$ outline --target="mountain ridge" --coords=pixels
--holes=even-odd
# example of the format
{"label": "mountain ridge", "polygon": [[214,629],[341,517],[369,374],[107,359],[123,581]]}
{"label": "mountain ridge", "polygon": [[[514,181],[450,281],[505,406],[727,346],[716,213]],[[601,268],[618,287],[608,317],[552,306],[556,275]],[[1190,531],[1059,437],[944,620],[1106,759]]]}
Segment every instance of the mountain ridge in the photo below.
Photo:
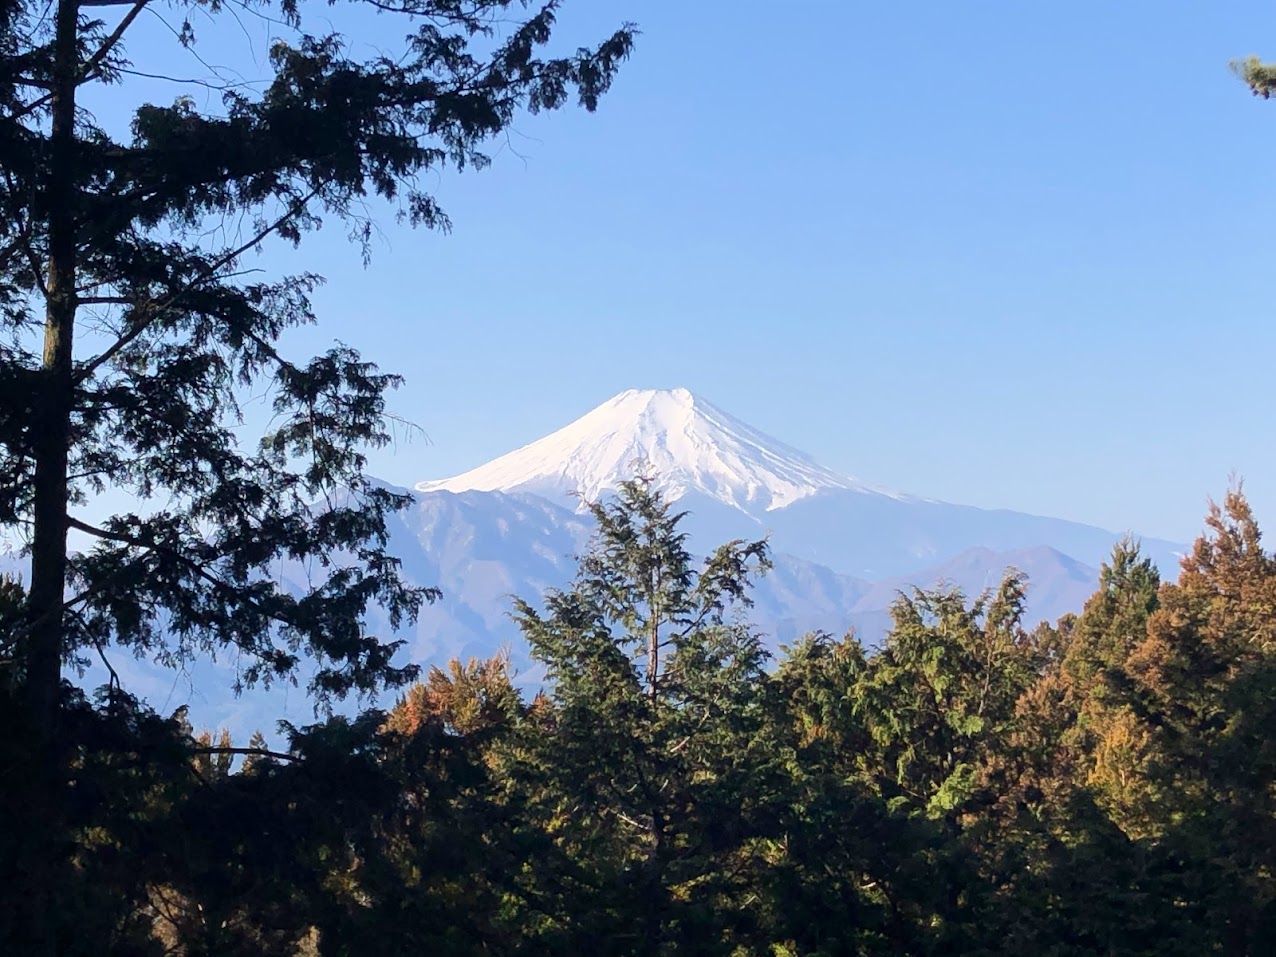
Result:
{"label": "mountain ridge", "polygon": [[[874,580],[901,575],[943,562],[964,549],[981,544],[999,552],[1047,544],[1087,566],[1098,566],[1122,535],[1098,527],[1046,516],[955,504],[890,490],[823,467],[811,456],[751,426],[685,388],[665,390],[625,390],[560,429],[457,476],[417,483],[417,492],[524,492],[562,505],[574,494],[576,512],[628,479],[647,472],[667,498],[692,512],[688,525],[707,547],[716,539],[771,533],[778,547],[842,573]],[[1147,538],[1147,552],[1167,571],[1176,564],[1181,545]]]}

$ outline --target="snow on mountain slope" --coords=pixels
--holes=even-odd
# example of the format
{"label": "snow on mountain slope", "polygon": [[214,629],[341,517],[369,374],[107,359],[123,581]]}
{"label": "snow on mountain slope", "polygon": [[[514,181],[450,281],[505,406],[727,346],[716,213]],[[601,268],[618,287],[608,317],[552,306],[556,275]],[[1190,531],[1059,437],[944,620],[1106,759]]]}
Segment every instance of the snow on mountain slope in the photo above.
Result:
{"label": "snow on mountain slope", "polygon": [[692,491],[754,515],[781,508],[826,488],[902,497],[821,467],[807,456],[764,434],[682,388],[671,390],[630,390],[617,395],[569,425],[533,443],[454,478],[418,483],[417,491],[526,491],[558,501],[574,493],[589,501],[627,479],[648,470],[670,498],[678,498]]}
{"label": "snow on mountain slope", "polygon": [[[568,504],[572,492],[590,501],[632,476],[648,470],[665,494],[691,513],[687,526],[696,544],[707,549],[731,537],[770,534],[774,548],[852,576],[874,580],[908,574],[940,563],[968,548],[982,546],[998,551],[1048,546],[1092,567],[1107,558],[1120,535],[1084,524],[1001,510],[980,509],[891,492],[820,466],[808,456],[764,434],[683,388],[665,391],[629,389],[552,434],[454,478],[418,483],[421,493],[501,491],[537,494],[556,504]],[[1145,551],[1168,573],[1174,573],[1179,547],[1172,542],[1144,541]]]}

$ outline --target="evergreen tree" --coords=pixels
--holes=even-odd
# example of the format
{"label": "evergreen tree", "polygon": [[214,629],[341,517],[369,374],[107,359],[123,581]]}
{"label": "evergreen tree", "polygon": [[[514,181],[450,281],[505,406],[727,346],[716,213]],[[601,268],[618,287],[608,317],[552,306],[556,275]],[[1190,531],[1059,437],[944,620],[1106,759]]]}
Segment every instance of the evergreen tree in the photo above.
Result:
{"label": "evergreen tree", "polygon": [[[383,605],[393,626],[414,615],[431,591],[407,586],[385,548],[385,520],[405,499],[362,478],[364,448],[387,442],[384,394],[397,383],[342,344],[312,359],[287,356],[280,341],[288,329],[315,321],[310,296],[321,277],[308,274],[271,278],[252,267],[254,251],[274,240],[295,243],[326,219],[344,223],[368,250],[367,198],[387,200],[413,225],[446,226],[448,220],[421,183],[439,169],[484,166],[483,143],[507,130],[520,110],[558,109],[572,97],[592,111],[631,47],[631,29],[562,58],[544,55],[558,12],[555,0],[526,12],[512,0],[354,2],[353,8],[397,17],[407,37],[402,49],[358,58],[354,42],[331,32],[326,6],[286,0],[243,7],[274,24],[262,84],[171,78],[177,94],[167,105],[147,101],[134,80],[160,71],[148,59],[168,53],[154,40],[125,52],[142,16],[172,16],[175,49],[199,50],[199,41],[243,29],[233,5],[154,0],[4,0],[0,7],[0,317],[6,331],[0,353],[0,523],[29,536],[31,575],[22,622],[10,639],[22,678],[22,737],[31,744],[21,797],[27,838],[9,861],[23,877],[24,904],[3,907],[6,918],[29,916],[14,944],[24,953],[52,954],[78,930],[58,923],[67,889],[66,773],[70,756],[59,728],[62,666],[89,648],[104,654],[113,643],[174,665],[222,649],[241,664],[241,683],[292,678],[303,655],[318,661],[309,689],[320,699],[407,681],[415,672],[393,664],[394,647],[362,625],[369,604]],[[249,392],[271,394],[274,425],[256,448],[239,440],[239,399]],[[281,560],[315,561],[324,572],[305,594],[291,594],[269,572]],[[135,496],[138,510],[94,523],[79,508],[103,488]],[[130,110],[127,127],[96,118],[91,108],[104,102]],[[71,529],[95,543],[91,551],[67,557]],[[109,102],[92,92],[110,83]]]}
{"label": "evergreen tree", "polygon": [[765,877],[780,954],[877,954],[926,953],[941,949],[951,932],[946,919],[957,882],[946,846],[949,836],[931,822],[888,807],[873,776],[865,774],[865,756],[877,747],[858,705],[860,688],[874,659],[851,634],[837,641],[824,634],[811,634],[784,652],[776,676],[780,700],[775,733],[788,757],[782,826],[785,838]]}
{"label": "evergreen tree", "polygon": [[882,650],[871,659],[854,692],[856,708],[871,736],[872,746],[863,756],[863,771],[892,805],[931,817],[955,819],[979,789],[979,768],[985,752],[1003,741],[1013,720],[1016,702],[1037,676],[1039,665],[1032,642],[1021,627],[1026,579],[1014,572],[1007,576],[995,594],[984,596],[969,606],[960,591],[917,591],[911,596],[901,596],[892,609],[893,625]]}
{"label": "evergreen tree", "polygon": [[[1125,618],[1124,644],[1103,627],[1123,620],[1113,608],[1135,609],[1142,575],[1126,575],[1119,570],[1146,567],[1125,544],[1101,573],[1100,587],[1080,617],[1068,615],[1055,626],[1043,624],[1030,636],[1041,671],[1017,700],[1008,735],[984,755],[979,783],[986,800],[963,818],[961,842],[977,856],[983,890],[975,921],[989,950],[1053,954],[1194,954],[1203,952],[1204,941],[1170,902],[1155,877],[1158,861],[1154,850],[1130,835],[1112,817],[1118,806],[1095,770],[1100,729],[1115,726],[1111,716],[1121,713],[1119,654],[1096,658],[1095,646],[1128,647],[1144,627]],[[1076,676],[1081,661],[1087,662],[1088,683],[1079,686]]]}
{"label": "evergreen tree", "polygon": [[[697,571],[674,513],[644,482],[595,509],[605,519],[572,587],[516,612],[554,684],[525,704],[502,657],[435,668],[391,710],[292,730],[283,751],[236,746],[225,733],[194,733],[182,712],[163,720],[112,684],[94,702],[68,692],[61,714],[73,742],[65,817],[78,893],[64,902],[65,920],[81,931],[64,952],[131,954],[573,954],[718,953],[736,955],[1046,954],[1055,957],[1265,953],[1272,931],[1272,740],[1276,676],[1271,660],[1276,569],[1242,495],[1229,496],[1173,583],[1157,587],[1154,569],[1127,543],[1116,549],[1083,613],[1027,633],[1020,625],[1024,582],[1012,574],[998,592],[970,604],[958,592],[922,592],[900,599],[887,645],[871,652],[849,637],[807,636],[767,674],[757,637],[732,610],[767,557],[764,543],[730,543]],[[1114,730],[1130,724],[1140,732],[1136,763],[1112,764]],[[0,856],[22,841],[17,811],[0,817]],[[21,710],[13,688],[0,686],[0,722]],[[0,739],[6,768],[23,746],[11,733]],[[660,666],[647,667],[654,631]]]}
{"label": "evergreen tree", "polygon": [[1061,664],[1061,682],[1066,691],[1061,706],[1071,712],[1071,727],[1063,739],[1078,765],[1057,767],[1056,774],[1091,786],[1109,814],[1126,833],[1136,837],[1148,831],[1140,817],[1149,807],[1144,789],[1147,733],[1129,706],[1130,689],[1126,667],[1130,652],[1145,640],[1149,619],[1159,604],[1160,575],[1150,560],[1141,557],[1135,544],[1127,540],[1115,548],[1110,562],[1102,565],[1098,590],[1077,619]]}
{"label": "evergreen tree", "polygon": [[1161,589],[1158,609],[1149,619],[1144,639],[1131,651],[1126,662],[1132,710],[1144,743],[1140,779],[1142,787],[1142,829],[1171,853],[1176,872],[1173,892],[1195,908],[1196,921],[1210,928],[1218,947],[1230,954],[1264,953],[1276,933],[1276,895],[1270,879],[1276,864],[1276,683],[1276,558],[1262,548],[1260,531],[1246,497],[1237,488],[1207,516],[1207,530],[1184,560],[1179,579]]}
{"label": "evergreen tree", "polygon": [[749,578],[769,565],[766,542],[730,542],[713,553],[698,571],[680,527],[681,518],[646,480],[623,483],[615,500],[590,505],[598,530],[571,589],[546,595],[544,613],[519,600],[516,615],[536,659],[546,664],[552,710],[538,743],[543,813],[561,848],[585,868],[574,902],[577,944],[599,954],[727,952],[754,931],[744,892],[764,835],[759,819],[773,758],[763,733],[769,684],[762,669],[765,655],[752,629],[727,617],[730,607],[747,607]]}

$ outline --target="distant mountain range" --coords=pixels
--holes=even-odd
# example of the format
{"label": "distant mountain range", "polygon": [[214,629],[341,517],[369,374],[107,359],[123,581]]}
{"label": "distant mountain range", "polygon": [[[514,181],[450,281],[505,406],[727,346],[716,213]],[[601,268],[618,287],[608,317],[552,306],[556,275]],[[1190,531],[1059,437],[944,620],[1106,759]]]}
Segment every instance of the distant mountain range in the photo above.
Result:
{"label": "distant mountain range", "polygon": [[[509,615],[513,594],[536,603],[547,588],[567,586],[592,530],[583,503],[605,495],[634,474],[652,474],[665,495],[686,512],[691,548],[705,553],[729,538],[769,536],[776,568],[758,582],[750,618],[777,645],[816,628],[839,634],[852,627],[869,643],[885,633],[891,602],[909,586],[954,585],[973,596],[997,585],[1009,567],[1029,574],[1029,616],[1033,623],[1079,609],[1096,585],[1097,569],[1121,536],[1092,526],[1009,511],[972,508],[895,492],[832,471],[684,389],[625,391],[558,431],[461,475],[417,484],[413,504],[392,520],[390,547],[402,560],[405,577],[418,584],[439,586],[444,598],[424,611],[407,641],[410,659],[429,664],[454,656],[487,655],[509,645],[527,683],[539,676],[527,658]],[[278,692],[232,703],[217,697],[204,701],[205,720],[244,729],[271,727],[279,704]],[[1145,538],[1143,550],[1170,574],[1183,546]],[[157,706],[170,708],[205,688],[172,686]],[[163,680],[138,673],[152,697]],[[290,718],[300,720],[301,694],[293,694]],[[298,589],[306,579],[296,570]]]}
{"label": "distant mountain range", "polygon": [[[433,662],[453,656],[488,655],[505,643],[514,645],[516,661],[525,669],[531,665],[518,654],[517,633],[508,617],[512,594],[536,601],[547,588],[567,585],[575,570],[575,557],[586,547],[591,529],[588,517],[529,493],[492,491],[417,492],[412,508],[397,517],[390,541],[408,578],[418,584],[438,584],[445,597],[423,613],[412,642],[412,658]],[[777,643],[786,643],[812,629],[841,633],[850,627],[872,642],[885,632],[888,608],[900,592],[913,585],[952,584],[972,595],[996,586],[1007,568],[1016,567],[1030,576],[1030,613],[1036,618],[1051,618],[1080,607],[1095,585],[1096,569],[1044,544],[999,551],[979,546],[962,549],[941,562],[875,580],[844,573],[791,552],[782,534],[773,530],[775,568],[757,582],[750,619]],[[724,516],[714,516],[715,537],[693,530],[692,547],[705,552],[727,537]],[[764,532],[743,515],[732,537]],[[695,511],[687,521],[696,528]]]}
{"label": "distant mountain range", "polygon": [[[852,626],[869,642],[880,638],[888,621],[887,610],[900,591],[914,585],[952,584],[972,595],[997,585],[1008,567],[1030,575],[1029,615],[1035,622],[1078,609],[1096,585],[1097,569],[1121,536],[1113,532],[1065,520],[951,504],[889,490],[833,471],[686,390],[626,390],[556,432],[458,476],[418,483],[414,507],[402,515],[393,541],[413,579],[441,586],[445,599],[423,616],[413,644],[417,658],[484,653],[515,636],[506,616],[510,593],[534,599],[548,587],[566,584],[590,532],[583,506],[638,473],[652,474],[665,495],[687,511],[692,547],[704,552],[732,537],[769,536],[777,567],[758,584],[751,618],[778,644],[816,627],[838,633]],[[1143,550],[1170,572],[1183,546],[1144,539]]]}

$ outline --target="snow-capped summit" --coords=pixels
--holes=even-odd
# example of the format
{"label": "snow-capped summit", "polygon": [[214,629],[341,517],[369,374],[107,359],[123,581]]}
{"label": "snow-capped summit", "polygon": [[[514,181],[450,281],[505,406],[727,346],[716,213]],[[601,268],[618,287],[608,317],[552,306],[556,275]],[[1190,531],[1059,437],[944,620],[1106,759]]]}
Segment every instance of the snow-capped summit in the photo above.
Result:
{"label": "snow-capped summit", "polygon": [[557,499],[574,492],[587,502],[627,479],[649,471],[671,499],[694,491],[752,514],[780,508],[825,489],[842,489],[898,496],[822,467],[803,453],[769,437],[685,389],[629,390],[617,395],[564,428],[475,469],[449,479],[423,482],[415,487],[420,491],[524,491]]}

